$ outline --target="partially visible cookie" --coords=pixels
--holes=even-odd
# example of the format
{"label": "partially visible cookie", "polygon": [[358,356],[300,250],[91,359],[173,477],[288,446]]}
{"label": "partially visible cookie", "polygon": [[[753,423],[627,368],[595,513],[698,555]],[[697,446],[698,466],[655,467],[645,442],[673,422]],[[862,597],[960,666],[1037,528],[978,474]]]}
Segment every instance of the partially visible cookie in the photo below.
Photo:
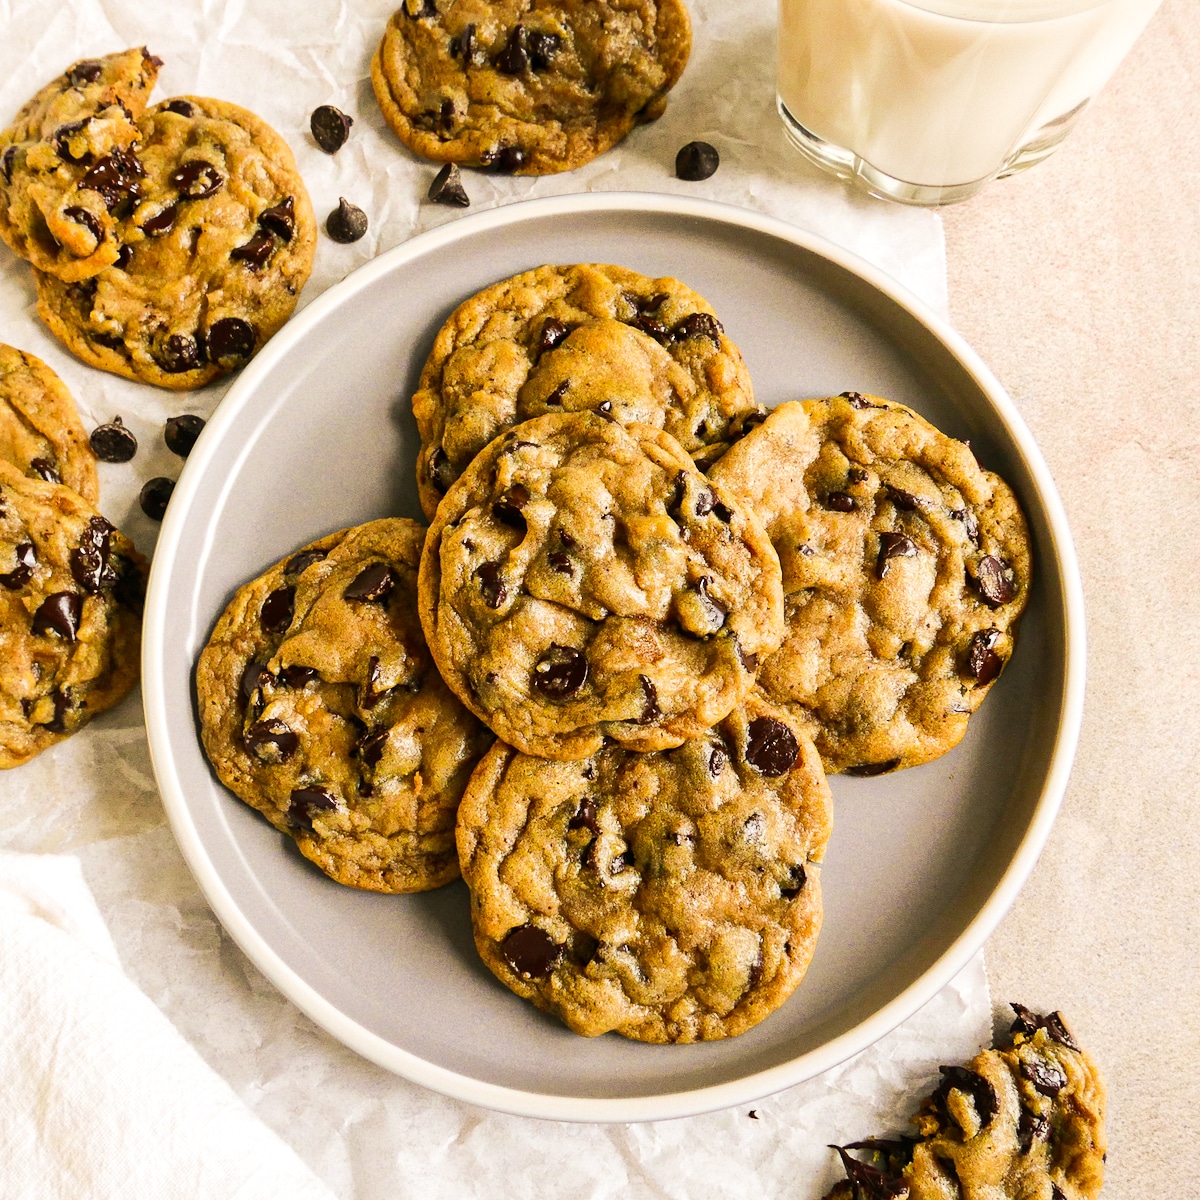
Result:
{"label": "partially visible cookie", "polygon": [[475,771],[459,811],[458,840],[477,948],[488,966],[505,985],[587,1037],[614,1031],[647,1042],[693,1042],[739,1035],[778,1008],[799,984],[813,955],[822,913],[818,870],[832,823],[829,791],[814,746],[782,711],[754,699],[704,734],[671,751],[640,754],[609,745],[580,761],[565,763],[527,757],[498,742]]}
{"label": "partially visible cookie", "polygon": [[760,418],[746,364],[704,298],[670,276],[654,278],[607,263],[541,267],[498,282],[462,302],[438,333],[412,402],[422,443],[417,466],[418,491],[424,511],[431,520],[443,494],[485,444],[510,425],[551,412],[593,410],[664,429],[693,456],[738,435],[746,422]]}
{"label": "partially visible cookie", "polygon": [[444,686],[426,650],[416,612],[417,571],[424,529],[405,519],[382,519],[317,540],[240,589],[218,622],[198,663],[196,677],[204,747],[222,783],[296,841],[303,854],[339,883],[380,892],[415,892],[437,887],[459,876],[454,840],[455,811],[470,772],[493,738]]}
{"label": "partially visible cookie", "polygon": [[115,262],[90,278],[74,283],[36,271],[39,316],[69,349],[88,364],[142,382],[175,389],[196,388],[243,365],[287,320],[310,273],[316,242],[316,226],[308,196],[285,141],[259,117],[229,102],[189,96],[172,98],[147,111],[138,123],[141,143],[136,152],[137,169],[122,184],[137,183],[132,206],[120,229],[121,253]]}
{"label": "partially visible cookie", "polygon": [[94,455],[71,394],[54,371],[34,355],[0,343],[0,457],[16,466],[29,476],[64,484],[93,505],[98,501],[99,491]]}
{"label": "partially visible cookie", "polygon": [[557,759],[585,758],[610,739],[635,749],[662,749],[699,736],[733,709],[752,687],[757,656],[776,648],[783,630],[778,561],[761,527],[726,491],[709,483],[674,440],[658,430],[582,412],[541,417],[515,427],[481,452],[442,500],[423,552],[420,581],[420,618],[437,665],[450,688],[502,738],[526,753]]}
{"label": "partially visible cookie", "polygon": [[728,451],[710,470],[710,478],[738,496],[762,521],[779,556],[784,580],[787,631],[783,644],[759,669],[758,687],[805,722],[829,771],[873,775],[930,761],[953,747],[1013,652],[1016,624],[1027,602],[1031,579],[1030,540],[1024,516],[1009,486],[978,464],[968,446],[947,436],[901,404],[849,392],[839,397],[783,404]]}
{"label": "partially visible cookie", "polygon": [[74,491],[59,484],[29,478],[7,461],[0,461],[0,768],[15,767],[74,732],[94,716],[117,704],[135,684],[139,675],[141,612],[147,565],[129,542]]}
{"label": "partially visible cookie", "polygon": [[[942,1081],[914,1118],[920,1136],[868,1140],[838,1149],[849,1178],[835,1185],[826,1200],[941,1200],[949,1195],[974,1200],[1008,1197],[1044,1200],[1094,1200],[1101,1195],[1106,1151],[1105,1122],[1106,1089],[1095,1063],[1075,1042],[1058,1012],[1042,1017],[1014,1003],[1017,1018],[1011,1029],[1011,1045],[983,1051],[965,1066],[941,1067]],[[866,1161],[850,1157],[849,1149],[865,1153]]]}
{"label": "partially visible cookie", "polygon": [[136,192],[136,172],[128,167],[132,189],[117,190],[113,181],[136,159],[130,152],[141,136],[137,121],[144,111],[161,63],[142,46],[98,59],[77,62],[33,97],[0,136],[0,237],[18,254],[38,268],[68,282],[87,278],[116,260],[121,247],[116,227]]}
{"label": "partially visible cookie", "polygon": [[386,121],[408,147],[425,158],[522,174],[547,174],[578,167],[621,140],[637,123],[657,118],[665,110],[667,93],[682,75],[691,47],[690,20],[681,0],[415,0],[406,0],[390,19],[371,66],[375,94]]}

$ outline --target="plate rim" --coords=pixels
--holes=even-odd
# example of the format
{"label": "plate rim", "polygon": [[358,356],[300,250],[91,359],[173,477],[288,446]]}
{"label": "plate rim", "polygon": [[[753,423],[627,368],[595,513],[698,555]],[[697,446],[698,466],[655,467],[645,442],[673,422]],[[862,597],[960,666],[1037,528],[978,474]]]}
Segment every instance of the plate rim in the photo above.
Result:
{"label": "plate rim", "polygon": [[[670,194],[602,191],[523,200],[454,219],[387,250],[326,289],[285,325],[243,370],[217,406],[182,471],[162,526],[153,557],[144,610],[142,649],[143,702],[151,762],[172,832],[207,903],[236,944],[286,997],[334,1038],[380,1067],[452,1098],[514,1115],[577,1122],[641,1122],[690,1116],[751,1102],[807,1080],[843,1062],[884,1036],[929,1001],[966,966],[1013,904],[1043,849],[1065,793],[1081,729],[1086,669],[1086,639],[1082,582],[1065,511],[1042,453],[1012,400],[986,364],[949,322],[897,279],[863,258],[817,234],[776,217],[725,203]],[[711,221],[775,237],[828,260],[867,283],[914,318],[941,343],[985,395],[1025,463],[1044,510],[1052,556],[1063,590],[1064,678],[1058,725],[1050,760],[1030,821],[1005,871],[972,920],[934,962],[904,990],[846,1032],[785,1063],[718,1084],[635,1098],[574,1097],[526,1091],[475,1079],[401,1049],[345,1015],[289,967],[244,916],[206,854],[168,748],[164,644],[167,593],[188,511],[216,444],[263,379],[330,312],[397,267],[455,241],[509,225],[556,216],[636,211]]]}

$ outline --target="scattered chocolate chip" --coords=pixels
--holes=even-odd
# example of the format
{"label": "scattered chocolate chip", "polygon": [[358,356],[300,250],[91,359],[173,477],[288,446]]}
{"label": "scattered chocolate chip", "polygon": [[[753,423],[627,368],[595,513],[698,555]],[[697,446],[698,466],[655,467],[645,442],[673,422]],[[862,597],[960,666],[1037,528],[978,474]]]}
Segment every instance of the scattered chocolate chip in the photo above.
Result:
{"label": "scattered chocolate chip", "polygon": [[137,440],[133,433],[125,427],[121,418],[117,415],[111,423],[101,425],[92,432],[89,440],[95,454],[102,461],[112,463],[123,463],[133,458],[138,448]]}
{"label": "scattered chocolate chip", "polygon": [[133,248],[127,243],[121,245],[116,259],[113,265],[118,269],[123,270],[127,269],[132,260],[133,254]]}
{"label": "scattered chocolate chip", "polygon": [[81,206],[70,206],[63,210],[63,216],[87,229],[92,235],[98,247],[103,242],[104,238],[103,228],[95,215]]}
{"label": "scattered chocolate chip", "polygon": [[178,216],[178,206],[175,202],[167,205],[158,212],[142,221],[139,227],[148,237],[157,237],[165,235],[173,228]]}
{"label": "scattered chocolate chip", "polygon": [[528,36],[528,50],[531,66],[536,70],[544,70],[548,68],[553,57],[561,47],[561,38],[557,34],[533,31]]}
{"label": "scattered chocolate chip", "polygon": [[30,466],[39,477],[48,482],[61,484],[62,478],[56,466],[51,460],[39,457],[31,460]]}
{"label": "scattered chocolate chip", "polygon": [[51,632],[55,632],[69,643],[74,643],[82,614],[83,597],[76,592],[61,591],[49,594],[34,614],[31,631],[36,635],[47,635]]}
{"label": "scattered chocolate chip", "polygon": [[883,762],[857,764],[844,769],[844,773],[853,777],[873,777],[887,773],[897,768],[900,764],[901,758],[897,757]]}
{"label": "scattered chocolate chip", "polygon": [[1039,1028],[1045,1029],[1051,1039],[1077,1052],[1079,1047],[1067,1029],[1060,1013],[1056,1011],[1042,1017],[1023,1005],[1013,1002],[1009,1005],[1017,1015],[1009,1031],[1014,1034],[1022,1033],[1031,1038]]}
{"label": "scattered chocolate chip", "polygon": [[[720,346],[723,327],[716,317],[707,313],[694,313],[683,319],[675,328],[672,336],[676,342],[697,339],[702,337],[710,339],[715,345]],[[759,418],[759,423],[766,415],[764,410]],[[742,433],[747,432],[750,426],[743,426]]]}
{"label": "scattered chocolate chip", "polygon": [[573,576],[574,572],[574,568],[571,560],[567,554],[561,551],[554,551],[549,554],[547,560],[551,569],[558,573],[564,574],[568,576]]}
{"label": "scattered chocolate chip", "polygon": [[299,747],[299,737],[281,720],[272,718],[255,722],[244,733],[243,740],[247,750],[261,761],[272,764],[280,764],[289,760]]}
{"label": "scattered chocolate chip", "polygon": [[77,155],[70,142],[89,124],[91,118],[85,118],[78,121],[67,123],[57,128],[53,136],[53,145],[58,156],[68,163],[79,164],[85,162],[89,156],[89,152],[85,149]]}
{"label": "scattered chocolate chip", "polygon": [[214,322],[209,328],[207,334],[207,351],[210,361],[222,367],[235,365],[247,359],[253,354],[256,343],[256,334],[249,322],[240,318],[228,317]]}
{"label": "scattered chocolate chip", "polygon": [[183,458],[187,458],[205,424],[204,419],[194,414],[182,414],[168,419],[165,424],[164,433],[164,440],[167,447],[173,454]]}
{"label": "scattered chocolate chip", "polygon": [[110,538],[113,528],[103,517],[96,516],[90,519],[79,546],[71,551],[69,562],[72,577],[86,594],[96,594],[104,587],[110,587],[117,582],[117,573],[110,563]]}
{"label": "scattered chocolate chip", "polygon": [[495,60],[495,65],[498,70],[509,75],[520,75],[528,69],[529,61],[527,30],[519,22],[511,31],[505,46]]}
{"label": "scattered chocolate chip", "polygon": [[567,337],[570,331],[567,325],[558,319],[550,317],[543,324],[536,349],[537,357],[555,348]]}
{"label": "scattered chocolate chip", "polygon": [[161,521],[164,517],[175,486],[174,480],[164,477],[154,477],[146,482],[139,492],[139,505],[146,516],[155,521]]}
{"label": "scattered chocolate chip", "polygon": [[66,74],[69,84],[76,87],[89,83],[94,83],[99,79],[102,73],[102,64],[95,60],[83,60],[73,65]]}
{"label": "scattered chocolate chip", "polygon": [[679,151],[676,157],[675,168],[676,175],[679,179],[693,182],[706,180],[715,173],[719,165],[719,154],[715,147],[705,141],[693,141],[684,145]]}
{"label": "scattered chocolate chip", "polygon": [[998,1111],[999,1103],[994,1087],[986,1078],[963,1067],[957,1066],[943,1066],[938,1068],[942,1076],[942,1081],[935,1094],[944,1106],[949,1090],[959,1090],[972,1098],[981,1125],[986,1127]]}
{"label": "scattered chocolate chip", "polygon": [[442,447],[437,447],[428,460],[427,472],[430,482],[443,495],[453,481],[451,476],[452,468],[448,457]]}
{"label": "scattered chocolate chip", "polygon": [[263,630],[268,633],[282,633],[286,631],[291,622],[294,609],[295,588],[291,586],[282,586],[272,591],[266,598],[260,611],[260,623]]}
{"label": "scattered chocolate chip", "polygon": [[317,670],[311,667],[298,665],[289,665],[281,668],[280,675],[281,679],[289,688],[298,689],[302,688],[318,676]]}
{"label": "scattered chocolate chip", "polygon": [[1067,1077],[1060,1067],[1053,1063],[1035,1059],[1030,1061],[1020,1060],[1019,1069],[1022,1076],[1031,1083],[1038,1092],[1051,1098],[1055,1097],[1067,1084]]}
{"label": "scattered chocolate chip", "polygon": [[294,198],[289,195],[277,204],[261,212],[256,220],[259,228],[280,238],[283,242],[288,243],[292,240],[295,230]]}
{"label": "scattered chocolate chip", "polygon": [[525,979],[541,978],[548,975],[560,958],[562,950],[545,931],[532,924],[526,924],[510,931],[501,944],[501,953],[512,969]]}
{"label": "scattered chocolate chip", "polygon": [[427,194],[431,202],[467,208],[471,204],[462,181],[460,169],[456,163],[447,163],[439,169],[432,182]]}
{"label": "scattered chocolate chip", "polygon": [[890,568],[892,559],[899,557],[914,557],[917,553],[916,544],[907,535],[891,532],[881,532],[879,536],[879,549],[876,564],[876,576],[881,580],[885,578]]}
{"label": "scattered chocolate chip", "polygon": [[12,571],[0,575],[0,584],[7,590],[14,591],[23,587],[32,577],[33,568],[38,564],[35,549],[32,543],[19,543],[15,548],[16,565]]}
{"label": "scattered chocolate chip", "polygon": [[182,164],[170,175],[169,180],[182,196],[191,199],[199,199],[206,198],[216,193],[224,184],[225,178],[213,164],[203,159],[193,159]]}
{"label": "scattered chocolate chip", "polygon": [[187,100],[180,98],[174,98],[166,101],[161,105],[162,110],[167,111],[186,118],[190,118],[194,116],[195,112],[194,106]]}
{"label": "scattered chocolate chip", "polygon": [[311,115],[310,128],[314,139],[321,150],[328,154],[335,154],[346,142],[354,119],[331,105],[323,105],[316,108]]}
{"label": "scattered chocolate chip", "polygon": [[344,197],[339,199],[338,207],[331,211],[327,218],[325,228],[329,237],[336,242],[343,244],[354,243],[364,236],[368,227],[368,219],[363,210],[350,203]]}
{"label": "scattered chocolate chip", "polygon": [[314,816],[319,813],[336,811],[338,804],[333,794],[325,788],[315,787],[296,788],[291,792],[287,818],[294,827],[312,830]]}
{"label": "scattered chocolate chip", "polygon": [[594,800],[586,797],[581,800],[575,813],[568,822],[568,829],[587,828],[592,834],[598,834],[600,830],[597,819],[597,812]]}
{"label": "scattered chocolate chip", "polygon": [[710,751],[707,766],[708,773],[714,778],[718,777],[722,772],[727,762],[727,754],[725,748],[719,745],[712,745]]}
{"label": "scattered chocolate chip", "polygon": [[525,165],[525,152],[521,147],[514,145],[494,147],[493,149],[480,153],[480,160],[482,165],[499,174],[515,174]]}
{"label": "scattered chocolate chip", "polygon": [[994,648],[1000,637],[999,631],[995,629],[979,630],[972,637],[968,645],[966,659],[967,673],[982,687],[993,681],[1000,673],[1004,664],[999,655],[995,653]]}
{"label": "scattered chocolate chip", "polygon": [[657,690],[652,680],[642,673],[638,677],[643,692],[644,702],[643,712],[638,720],[639,724],[651,723],[662,715],[658,702]]}
{"label": "scattered chocolate chip", "polygon": [[845,492],[835,491],[827,494],[824,498],[823,504],[827,509],[843,513],[848,513],[856,510],[856,503],[854,498]]}
{"label": "scattered chocolate chip", "polygon": [[328,556],[326,551],[312,549],[299,552],[287,561],[284,567],[284,574],[290,576],[298,576],[315,563],[323,560]]}
{"label": "scattered chocolate chip", "polygon": [[771,777],[784,775],[794,766],[799,756],[799,745],[794,733],[785,723],[773,717],[757,717],[749,723],[745,755],[746,761],[764,775]]}
{"label": "scattered chocolate chip", "polygon": [[983,556],[977,566],[974,580],[975,584],[985,601],[992,607],[998,607],[1011,602],[1015,597],[1017,589],[1011,570],[1005,561],[992,555]]}
{"label": "scattered chocolate chip", "polygon": [[479,580],[482,594],[485,602],[489,608],[498,609],[503,605],[507,598],[508,594],[507,588],[502,578],[499,562],[485,562],[475,570],[474,575]]}
{"label": "scattered chocolate chip", "polygon": [[253,269],[258,270],[266,265],[275,249],[276,240],[270,232],[261,230],[252,236],[249,241],[232,249],[230,253],[230,260],[243,262]]}
{"label": "scattered chocolate chip", "polygon": [[365,733],[357,742],[357,751],[363,762],[370,766],[376,766],[382,758],[389,735],[389,728],[381,727]]}
{"label": "scattered chocolate chip", "polygon": [[804,864],[791,864],[788,869],[788,875],[780,885],[780,895],[785,899],[790,900],[795,898],[803,889],[807,880],[806,870]]}
{"label": "scattered chocolate chip", "polygon": [[248,706],[253,699],[255,692],[271,680],[270,672],[261,664],[252,660],[246,664],[240,677],[239,692],[243,706]]}
{"label": "scattered chocolate chip", "polygon": [[396,584],[396,574],[388,563],[377,562],[365,567],[344,590],[343,597],[348,600],[383,603],[388,599]]}
{"label": "scattered chocolate chip", "polygon": [[584,685],[588,676],[588,663],[583,653],[575,648],[553,643],[535,666],[532,675],[533,686],[547,698],[555,700],[566,699],[578,693]]}

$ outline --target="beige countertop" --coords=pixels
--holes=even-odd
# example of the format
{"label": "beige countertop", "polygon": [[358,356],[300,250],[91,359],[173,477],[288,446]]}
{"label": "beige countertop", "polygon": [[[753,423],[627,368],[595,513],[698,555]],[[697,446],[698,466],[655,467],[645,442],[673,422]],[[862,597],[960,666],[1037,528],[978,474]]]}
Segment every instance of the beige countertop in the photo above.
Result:
{"label": "beige countertop", "polygon": [[951,318],[1009,390],[1042,448],[1061,492],[1079,553],[1087,609],[1088,677],[1082,737],[1063,808],[1042,857],[1014,908],[986,945],[994,998],[1063,1010],[1108,1077],[1110,1095],[1107,1200],[1140,1199],[1166,1182],[1171,1196],[1200,1196],[1200,1179],[1190,1164],[1200,1123],[1200,722],[1200,144],[1200,26],[1193,0],[1166,0],[1131,55],[1060,150],[1047,162],[945,212]]}

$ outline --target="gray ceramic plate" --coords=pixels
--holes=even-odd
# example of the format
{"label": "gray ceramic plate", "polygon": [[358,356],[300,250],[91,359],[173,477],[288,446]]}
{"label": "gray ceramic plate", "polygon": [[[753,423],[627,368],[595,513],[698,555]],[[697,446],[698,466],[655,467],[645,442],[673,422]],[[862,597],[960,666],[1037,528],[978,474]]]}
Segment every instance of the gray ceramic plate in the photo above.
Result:
{"label": "gray ceramic plate", "polygon": [[[539,1117],[625,1121],[679,1116],[748,1101],[815,1075],[869,1044],[917,1009],[966,964],[1011,903],[1045,840],[1064,789],[1080,721],[1083,687],[1083,617],[1077,568],[1062,509],[1039,450],[996,380],[955,333],[886,275],[795,227],[739,209],[667,196],[606,194],[538,200],[462,218],[384,254],[308,306],[246,367],[194,449],[163,524],[147,599],[144,662],[146,714],[155,769],[176,836],[213,910],[256,965],[305,1012],[344,1043],[388,1069],[467,1101]],[[936,763],[878,779],[833,779],[836,825],[823,873],[826,919],[812,969],[780,1012],[735,1040],[695,1046],[653,1047],[612,1036],[583,1040],[504,990],[475,957],[462,883],[422,896],[386,897],[339,887],[299,856],[286,839],[217,784],[198,743],[192,680],[194,661],[234,588],[295,547],[333,529],[388,514],[420,516],[412,475],[418,440],[407,402],[435,333],[456,304],[489,282],[546,262],[614,261],[651,275],[677,275],[709,299],[747,358],[758,397],[768,404],[855,388],[903,401],[952,435],[969,438],[980,460],[1007,478],[1022,500],[1035,537],[1036,583],[1015,656],[959,747]]]}

